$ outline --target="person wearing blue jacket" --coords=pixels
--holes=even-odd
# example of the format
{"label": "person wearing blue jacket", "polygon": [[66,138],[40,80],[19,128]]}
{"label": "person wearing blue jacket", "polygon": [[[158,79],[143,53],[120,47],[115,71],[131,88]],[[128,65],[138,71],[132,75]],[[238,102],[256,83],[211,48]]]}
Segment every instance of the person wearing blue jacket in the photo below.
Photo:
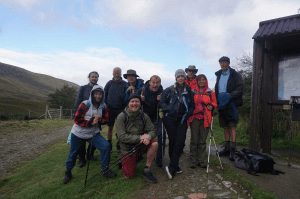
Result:
{"label": "person wearing blue jacket", "polygon": [[128,100],[129,96],[136,92],[136,91],[144,85],[144,80],[140,79],[137,79],[138,75],[137,75],[135,70],[129,69],[128,71],[127,69],[127,74],[124,74],[123,77],[129,82],[126,85],[125,97],[124,101],[127,105],[128,104]]}
{"label": "person wearing blue jacket", "polygon": [[160,105],[164,112],[163,122],[167,132],[169,140],[169,150],[170,162],[169,166],[166,166],[165,169],[167,173],[169,179],[172,179],[175,173],[183,173],[179,166],[179,161],[180,155],[183,150],[186,137],[187,126],[187,122],[189,118],[193,113],[195,107],[194,98],[194,94],[189,86],[185,84],[186,75],[183,69],[178,69],[175,74],[176,83],[164,90],[161,100]]}

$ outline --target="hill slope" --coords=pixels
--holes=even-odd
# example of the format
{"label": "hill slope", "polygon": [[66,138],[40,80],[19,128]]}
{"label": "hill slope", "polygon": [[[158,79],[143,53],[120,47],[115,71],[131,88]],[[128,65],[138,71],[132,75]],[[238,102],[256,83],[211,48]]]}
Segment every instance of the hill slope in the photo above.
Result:
{"label": "hill slope", "polygon": [[56,78],[46,75],[31,72],[27,70],[14,66],[5,64],[0,62],[0,98],[15,98],[32,100],[45,101],[47,100],[47,95],[53,92],[57,89],[59,89],[65,84],[78,88],[79,87],[77,84]]}

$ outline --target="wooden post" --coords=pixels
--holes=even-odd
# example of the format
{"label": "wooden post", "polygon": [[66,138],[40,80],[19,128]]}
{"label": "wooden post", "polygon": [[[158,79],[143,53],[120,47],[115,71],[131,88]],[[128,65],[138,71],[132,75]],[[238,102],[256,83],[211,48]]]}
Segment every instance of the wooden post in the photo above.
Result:
{"label": "wooden post", "polygon": [[260,142],[261,144],[261,148],[263,149],[263,153],[271,153],[271,146],[272,124],[272,107],[268,102],[273,100],[273,73],[272,52],[271,53],[272,47],[272,40],[265,40],[265,50],[266,48],[264,55],[264,64],[263,69],[264,67],[263,81],[262,79],[263,84],[262,91],[263,95],[262,100],[262,110],[261,108],[262,116],[262,131],[260,136],[261,140]]}
{"label": "wooden post", "polygon": [[48,108],[49,108],[47,104],[46,106],[45,119],[47,119],[48,112]]}
{"label": "wooden post", "polygon": [[71,121],[73,118],[72,110],[73,111],[71,108]]}
{"label": "wooden post", "polygon": [[31,112],[29,108],[29,113],[28,118],[29,120],[31,116],[30,113]]}
{"label": "wooden post", "polygon": [[260,149],[260,137],[262,130],[262,116],[261,112],[262,106],[262,80],[264,72],[263,64],[264,62],[264,47],[263,42],[254,40],[253,64],[252,85],[252,90],[251,94],[252,102],[251,100],[250,121],[249,143],[249,149],[253,150],[254,151],[259,151]]}
{"label": "wooden post", "polygon": [[59,119],[62,119],[62,106],[60,106],[60,110]]}

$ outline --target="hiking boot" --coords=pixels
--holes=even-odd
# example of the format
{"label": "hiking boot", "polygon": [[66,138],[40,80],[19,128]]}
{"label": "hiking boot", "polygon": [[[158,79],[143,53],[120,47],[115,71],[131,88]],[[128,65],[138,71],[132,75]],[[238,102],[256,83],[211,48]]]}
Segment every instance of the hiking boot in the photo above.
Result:
{"label": "hiking boot", "polygon": [[192,162],[191,164],[190,162],[190,168],[195,169],[196,167],[196,163]]}
{"label": "hiking boot", "polygon": [[234,161],[234,156],[236,151],[236,147],[231,147],[230,150],[230,155],[229,160]]}
{"label": "hiking boot", "polygon": [[151,183],[157,183],[157,178],[153,176],[153,173],[152,175],[151,171],[146,172],[144,171],[143,170],[142,176]]}
{"label": "hiking boot", "polygon": [[105,167],[102,171],[103,175],[102,173],[102,177],[111,178],[117,177],[116,176],[117,174],[111,171],[111,169],[110,171],[108,167]]}
{"label": "hiking boot", "polygon": [[229,156],[230,154],[230,146],[224,145],[221,147],[226,147],[221,151],[219,152],[219,156]]}
{"label": "hiking boot", "polygon": [[63,183],[66,184],[72,179],[72,175],[71,170],[67,170],[65,173],[65,177]]}
{"label": "hiking boot", "polygon": [[87,158],[88,160],[97,161],[97,158],[94,156],[88,156]]}
{"label": "hiking boot", "polygon": [[176,172],[176,174],[181,174],[183,171],[178,167],[179,168]]}
{"label": "hiking boot", "polygon": [[79,159],[79,166],[78,164],[79,168],[85,167],[84,166],[86,165],[86,161],[82,159]]}
{"label": "hiking boot", "polygon": [[170,171],[168,166],[166,166],[165,169],[167,173],[169,179],[171,180],[173,177],[172,173]]}

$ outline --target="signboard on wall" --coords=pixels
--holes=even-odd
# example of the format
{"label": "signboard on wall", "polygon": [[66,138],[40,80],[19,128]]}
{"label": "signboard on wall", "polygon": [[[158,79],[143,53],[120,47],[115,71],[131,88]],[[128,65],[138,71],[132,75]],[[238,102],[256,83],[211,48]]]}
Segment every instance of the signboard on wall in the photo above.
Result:
{"label": "signboard on wall", "polygon": [[300,96],[300,56],[296,56],[298,57],[284,57],[278,64],[278,100],[290,100],[291,95],[292,96]]}

